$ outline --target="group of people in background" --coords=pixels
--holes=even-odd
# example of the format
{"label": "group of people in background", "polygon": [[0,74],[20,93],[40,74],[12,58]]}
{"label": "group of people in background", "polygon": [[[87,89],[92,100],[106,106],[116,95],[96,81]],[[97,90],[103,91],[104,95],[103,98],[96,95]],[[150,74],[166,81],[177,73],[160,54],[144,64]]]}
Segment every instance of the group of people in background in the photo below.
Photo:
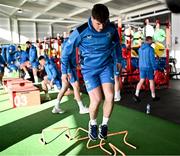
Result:
{"label": "group of people in background", "polygon": [[[62,83],[61,76],[62,75],[60,69],[58,69],[57,64],[56,49],[52,49],[52,55],[50,58],[44,51],[43,55],[38,56],[37,48],[29,41],[27,41],[26,44],[26,50],[21,50],[21,46],[17,46],[16,49],[12,46],[11,46],[7,49],[7,53],[9,53],[8,59],[4,59],[2,52],[1,54],[2,49],[0,49],[0,85],[2,85],[2,80],[4,73],[4,69],[7,68],[8,72],[15,72],[18,70],[24,73],[23,76],[24,79],[29,79],[37,83],[41,82],[42,88],[45,93],[45,100],[51,100],[51,98],[48,92],[49,89],[50,91],[53,87],[54,88],[60,91],[59,92],[55,106],[52,111],[52,113],[63,113],[64,111],[60,109],[60,103],[63,96],[68,89],[70,84],[66,83]],[[88,108],[85,107],[81,99],[79,86],[78,79],[76,72],[76,65],[73,69],[69,68],[69,71],[73,74],[69,82],[72,86],[74,91],[75,98],[79,107],[79,112],[80,114],[84,114],[89,112]],[[40,74],[37,73],[39,72]]]}

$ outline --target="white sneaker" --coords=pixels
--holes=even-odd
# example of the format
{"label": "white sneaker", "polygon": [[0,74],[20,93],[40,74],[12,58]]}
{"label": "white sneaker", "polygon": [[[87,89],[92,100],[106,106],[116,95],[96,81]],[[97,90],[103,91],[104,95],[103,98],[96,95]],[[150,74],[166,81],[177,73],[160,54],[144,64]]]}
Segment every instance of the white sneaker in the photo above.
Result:
{"label": "white sneaker", "polygon": [[48,91],[52,90],[51,86],[48,84],[47,85]]}
{"label": "white sneaker", "polygon": [[25,74],[24,79],[27,80],[25,79],[30,79],[31,78],[29,74]]}
{"label": "white sneaker", "polygon": [[65,111],[59,108],[55,108],[55,106],[52,111],[53,114],[59,114],[57,113],[61,114],[65,112]]}
{"label": "white sneaker", "polygon": [[121,100],[121,96],[117,97],[114,97],[114,102],[117,102]]}
{"label": "white sneaker", "polygon": [[53,85],[54,90],[57,91],[59,90],[57,86],[55,85]]}
{"label": "white sneaker", "polygon": [[82,107],[79,112],[80,114],[84,114],[89,113],[89,108],[85,107]]}

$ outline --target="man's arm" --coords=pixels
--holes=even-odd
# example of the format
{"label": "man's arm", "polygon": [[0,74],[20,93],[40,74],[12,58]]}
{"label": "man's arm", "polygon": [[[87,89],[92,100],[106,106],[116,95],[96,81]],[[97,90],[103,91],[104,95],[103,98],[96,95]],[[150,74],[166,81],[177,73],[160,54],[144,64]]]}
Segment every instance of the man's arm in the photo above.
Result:
{"label": "man's arm", "polygon": [[32,51],[31,54],[30,58],[30,62],[32,62],[36,61],[37,57],[37,51],[35,47],[34,47],[30,50]]}
{"label": "man's arm", "polygon": [[72,34],[69,37],[68,41],[66,42],[62,51],[61,62],[61,68],[62,74],[66,74],[68,73],[67,69],[68,71],[68,67],[70,62],[70,58],[71,54],[77,52],[73,49],[76,49],[76,46],[77,48],[80,42],[81,38],[78,31],[76,30],[74,30]]}
{"label": "man's arm", "polygon": [[158,70],[157,69],[155,58],[155,53],[153,48],[151,48],[150,51],[150,61],[152,66],[154,70]]}
{"label": "man's arm", "polygon": [[[49,64],[48,66],[50,73],[47,74],[51,74],[50,78],[51,76],[51,79],[50,82],[51,80],[50,85],[52,88],[53,84],[53,83],[57,76],[57,72],[55,68],[52,64]],[[49,78],[49,75],[48,76]]]}
{"label": "man's arm", "polygon": [[57,75],[57,72],[54,66],[55,65],[49,64],[49,70],[50,70],[52,75],[52,79],[56,79]]}
{"label": "man's arm", "polygon": [[121,64],[122,58],[122,51],[120,43],[119,34],[118,36],[118,32],[115,27],[115,33],[114,34],[113,41],[115,44],[115,48],[114,46],[115,50],[114,48],[115,52],[114,59],[115,59],[115,63],[117,64]]}

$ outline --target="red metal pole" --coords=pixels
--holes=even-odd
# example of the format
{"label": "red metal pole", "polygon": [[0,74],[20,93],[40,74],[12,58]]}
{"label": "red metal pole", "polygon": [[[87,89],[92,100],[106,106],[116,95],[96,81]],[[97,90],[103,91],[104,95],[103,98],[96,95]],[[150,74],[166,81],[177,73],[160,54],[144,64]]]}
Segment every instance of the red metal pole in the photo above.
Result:
{"label": "red metal pole", "polygon": [[118,31],[120,42],[121,45],[122,43],[122,23],[121,19],[118,19]]}
{"label": "red metal pole", "polygon": [[167,87],[169,87],[169,77],[170,73],[169,58],[169,54],[170,40],[170,24],[168,20],[166,27],[166,73],[167,71],[166,75],[167,83]]}

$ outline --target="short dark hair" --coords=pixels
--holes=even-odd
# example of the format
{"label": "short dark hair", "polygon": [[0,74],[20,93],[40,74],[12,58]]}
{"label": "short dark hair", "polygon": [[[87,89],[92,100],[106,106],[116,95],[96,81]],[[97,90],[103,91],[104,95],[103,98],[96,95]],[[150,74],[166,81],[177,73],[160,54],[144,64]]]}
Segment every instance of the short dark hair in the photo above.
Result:
{"label": "short dark hair", "polygon": [[22,49],[21,48],[20,44],[19,46],[16,47],[18,48]]}
{"label": "short dark hair", "polygon": [[43,58],[45,61],[45,57],[41,55],[38,60],[41,61]]}
{"label": "short dark hair", "polygon": [[93,6],[92,13],[92,17],[101,23],[103,23],[107,22],[107,21],[109,18],[109,11],[107,7],[103,4],[96,4]]}
{"label": "short dark hair", "polygon": [[73,31],[73,30],[72,28],[69,32],[70,35]]}
{"label": "short dark hair", "polygon": [[29,41],[27,41],[26,44],[31,44],[31,42]]}
{"label": "short dark hair", "polygon": [[154,39],[150,36],[147,36],[146,38],[146,42],[147,41]]}

